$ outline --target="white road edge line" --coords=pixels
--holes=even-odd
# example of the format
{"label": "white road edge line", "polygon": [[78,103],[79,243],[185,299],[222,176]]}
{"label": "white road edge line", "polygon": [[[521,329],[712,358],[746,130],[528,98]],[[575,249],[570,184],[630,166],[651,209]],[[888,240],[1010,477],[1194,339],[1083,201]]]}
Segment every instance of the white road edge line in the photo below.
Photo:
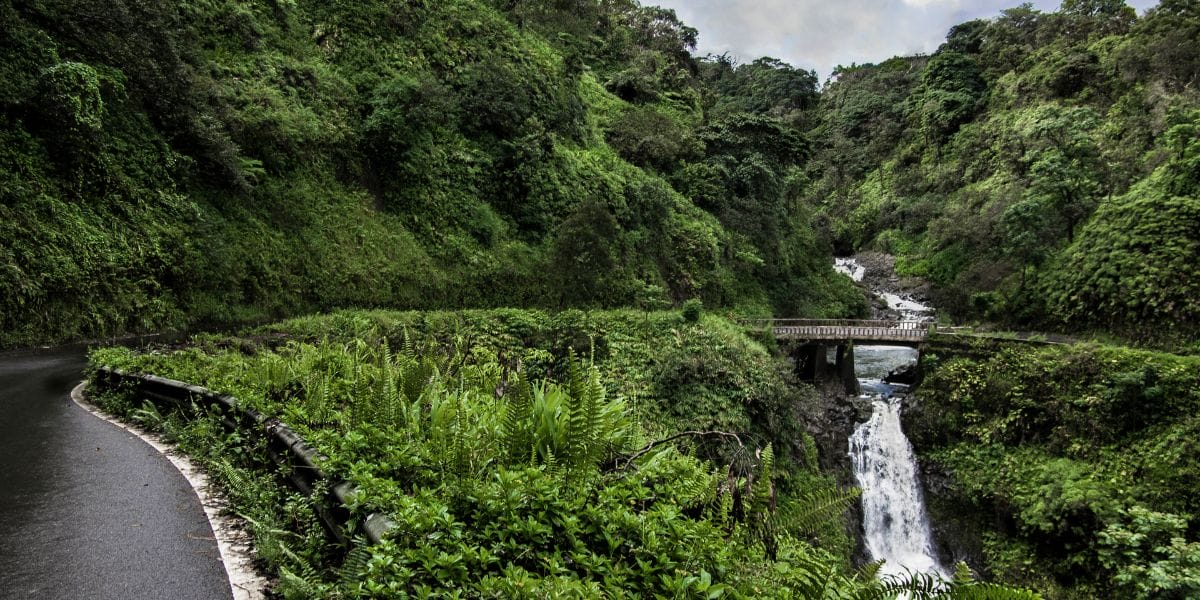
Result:
{"label": "white road edge line", "polygon": [[252,539],[244,523],[238,517],[225,514],[225,510],[229,505],[228,501],[203,471],[173,447],[165,443],[160,436],[116,419],[89,402],[83,393],[88,382],[83,381],[71,391],[71,398],[76,404],[96,417],[113,424],[134,435],[166,457],[188,482],[199,499],[213,531],[234,600],[266,600],[267,580],[254,567]]}

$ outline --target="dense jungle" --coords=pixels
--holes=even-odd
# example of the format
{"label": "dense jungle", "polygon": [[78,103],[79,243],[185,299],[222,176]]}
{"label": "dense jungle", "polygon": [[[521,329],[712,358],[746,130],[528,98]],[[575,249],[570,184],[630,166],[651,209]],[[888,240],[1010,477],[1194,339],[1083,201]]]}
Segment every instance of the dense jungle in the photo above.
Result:
{"label": "dense jungle", "polygon": [[[290,423],[326,456],[325,470],[359,489],[350,514],[387,513],[398,527],[383,543],[339,547],[323,537],[316,498],[288,491],[259,442],[222,430],[220,415],[166,414],[127,393],[94,391],[104,409],[162,432],[207,467],[247,522],[277,597],[458,597],[1105,598],[1197,598],[1200,583],[1200,235],[1200,1],[1166,0],[1140,15],[1121,0],[1064,0],[1056,12],[1025,4],[952,27],[935,53],[837,67],[828,78],[768,56],[746,62],[696,51],[701,34],[669,10],[633,0],[2,0],[0,13],[0,349],[176,330],[244,329],[146,349],[94,349],[90,364],[170,377],[236,395],[255,410]],[[997,333],[984,339],[933,339],[921,350],[921,378],[904,410],[947,577],[879,577],[880,563],[865,560],[853,514],[860,492],[821,437],[832,410],[853,400],[797,376],[793,356],[754,318],[857,319],[873,315],[867,288],[834,270],[834,255],[887,254],[897,277],[922,282],[939,321]]]}

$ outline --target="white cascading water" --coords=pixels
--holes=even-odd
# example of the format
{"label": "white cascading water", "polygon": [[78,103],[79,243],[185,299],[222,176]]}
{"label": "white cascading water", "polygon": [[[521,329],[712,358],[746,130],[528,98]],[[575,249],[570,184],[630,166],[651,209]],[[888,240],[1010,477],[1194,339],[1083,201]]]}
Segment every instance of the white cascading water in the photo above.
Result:
{"label": "white cascading water", "polygon": [[886,560],[880,575],[903,574],[910,571],[943,576],[947,575],[935,557],[912,447],[900,426],[900,399],[876,396],[873,402],[873,413],[870,419],[858,427],[849,439],[849,450],[856,479],[862,491],[861,498],[864,518],[864,543],[873,560]]}
{"label": "white cascading water", "polygon": [[[864,543],[872,559],[886,561],[880,571],[880,576],[899,575],[915,572],[947,578],[948,574],[936,558],[919,480],[914,452],[901,427],[901,401],[891,393],[904,390],[907,386],[886,384],[881,380],[890,370],[915,359],[916,350],[883,346],[862,346],[855,349],[856,369],[862,389],[872,398],[873,410],[871,418],[857,427],[849,440],[849,450],[855,477],[862,491],[861,499],[864,518]],[[913,300],[890,293],[880,293],[890,308],[900,313],[902,320],[932,321],[932,309]],[[862,281],[865,269],[853,259],[838,259],[835,268],[856,281]]]}
{"label": "white cascading water", "polygon": [[834,269],[838,272],[842,273],[849,277],[855,282],[859,282],[863,281],[865,274],[865,267],[859,265],[854,258],[835,258],[835,262]]}

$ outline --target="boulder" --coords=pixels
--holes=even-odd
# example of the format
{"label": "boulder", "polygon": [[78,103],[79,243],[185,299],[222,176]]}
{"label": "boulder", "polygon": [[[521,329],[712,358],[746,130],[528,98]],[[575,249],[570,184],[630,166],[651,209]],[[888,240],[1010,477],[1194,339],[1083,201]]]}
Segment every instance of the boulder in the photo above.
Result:
{"label": "boulder", "polygon": [[895,384],[900,384],[912,386],[917,382],[918,376],[918,366],[916,362],[912,362],[898,367],[889,372],[883,379],[884,383]]}

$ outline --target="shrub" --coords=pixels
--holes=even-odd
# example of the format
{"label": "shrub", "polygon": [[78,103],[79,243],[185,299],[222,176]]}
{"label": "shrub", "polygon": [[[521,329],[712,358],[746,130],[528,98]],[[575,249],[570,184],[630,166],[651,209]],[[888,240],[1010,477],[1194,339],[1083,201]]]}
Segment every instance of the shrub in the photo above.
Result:
{"label": "shrub", "polygon": [[684,302],[682,308],[682,315],[685,321],[693,323],[698,322],[700,318],[703,306],[702,300],[696,299],[695,297]]}

